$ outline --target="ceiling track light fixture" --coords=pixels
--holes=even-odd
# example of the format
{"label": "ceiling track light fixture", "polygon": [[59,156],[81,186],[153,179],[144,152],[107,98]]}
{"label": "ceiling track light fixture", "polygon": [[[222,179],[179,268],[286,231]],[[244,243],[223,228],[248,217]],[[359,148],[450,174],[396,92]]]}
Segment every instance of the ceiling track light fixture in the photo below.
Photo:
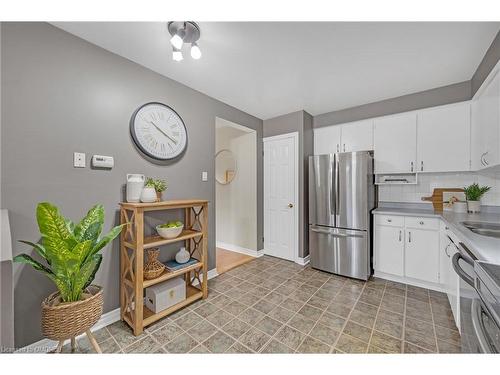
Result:
{"label": "ceiling track light fixture", "polygon": [[190,54],[193,59],[200,59],[202,54],[197,42],[199,39],[201,34],[199,26],[194,21],[171,21],[166,25],[171,36],[170,42],[173,49],[172,57],[174,61],[179,61],[183,60],[182,52],[181,50],[184,44],[191,44]]}

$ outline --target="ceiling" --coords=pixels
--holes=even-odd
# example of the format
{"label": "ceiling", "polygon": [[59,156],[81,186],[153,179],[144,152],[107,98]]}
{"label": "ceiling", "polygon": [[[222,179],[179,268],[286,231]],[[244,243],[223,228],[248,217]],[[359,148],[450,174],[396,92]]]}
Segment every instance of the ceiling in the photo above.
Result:
{"label": "ceiling", "polygon": [[265,119],[303,109],[314,115],[368,103],[463,81],[470,79],[500,28],[500,23],[448,23],[328,22],[202,22],[200,45],[203,55],[199,61],[191,59],[188,49],[184,48],[185,59],[179,63],[172,60],[168,34],[165,23],[149,22],[69,22],[54,25],[95,44],[199,91],[260,118]]}

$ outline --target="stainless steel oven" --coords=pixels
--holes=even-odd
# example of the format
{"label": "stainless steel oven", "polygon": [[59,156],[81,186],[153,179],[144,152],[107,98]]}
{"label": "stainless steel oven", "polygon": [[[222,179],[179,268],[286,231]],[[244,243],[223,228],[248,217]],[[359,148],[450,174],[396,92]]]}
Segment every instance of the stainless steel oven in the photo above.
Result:
{"label": "stainless steel oven", "polygon": [[[500,266],[489,265],[479,261],[474,255],[464,244],[460,242],[459,251],[452,257],[453,266],[460,279],[460,320],[462,353],[500,353],[500,282]],[[495,271],[498,272],[495,277]]]}

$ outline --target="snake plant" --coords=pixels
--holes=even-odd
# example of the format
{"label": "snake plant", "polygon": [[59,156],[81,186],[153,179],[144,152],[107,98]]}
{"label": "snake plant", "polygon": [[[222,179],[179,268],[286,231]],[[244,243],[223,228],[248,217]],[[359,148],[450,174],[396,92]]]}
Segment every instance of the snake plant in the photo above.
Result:
{"label": "snake plant", "polygon": [[62,216],[57,207],[47,202],[42,202],[37,205],[36,215],[40,233],[42,238],[40,244],[23,240],[19,241],[32,246],[36,252],[46,262],[46,266],[26,254],[21,254],[15,257],[13,261],[31,265],[34,269],[41,272],[51,279],[57,287],[63,302],[71,302],[80,300],[83,291],[92,283],[102,261],[102,256],[99,252],[121,232],[123,225],[116,226],[108,233],[101,237],[104,221],[104,209],[102,205],[96,205],[90,209],[85,217],[77,224]]}

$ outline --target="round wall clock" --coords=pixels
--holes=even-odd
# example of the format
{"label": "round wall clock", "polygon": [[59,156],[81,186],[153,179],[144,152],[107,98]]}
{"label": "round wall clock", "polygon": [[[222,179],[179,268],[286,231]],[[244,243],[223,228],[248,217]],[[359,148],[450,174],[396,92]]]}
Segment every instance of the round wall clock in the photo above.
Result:
{"label": "round wall clock", "polygon": [[143,105],[136,110],[132,116],[130,126],[131,135],[135,143],[141,152],[154,159],[159,160],[168,160],[173,159],[180,155],[186,149],[187,143],[187,133],[185,125],[182,119],[172,108],[162,103],[152,102]]}

